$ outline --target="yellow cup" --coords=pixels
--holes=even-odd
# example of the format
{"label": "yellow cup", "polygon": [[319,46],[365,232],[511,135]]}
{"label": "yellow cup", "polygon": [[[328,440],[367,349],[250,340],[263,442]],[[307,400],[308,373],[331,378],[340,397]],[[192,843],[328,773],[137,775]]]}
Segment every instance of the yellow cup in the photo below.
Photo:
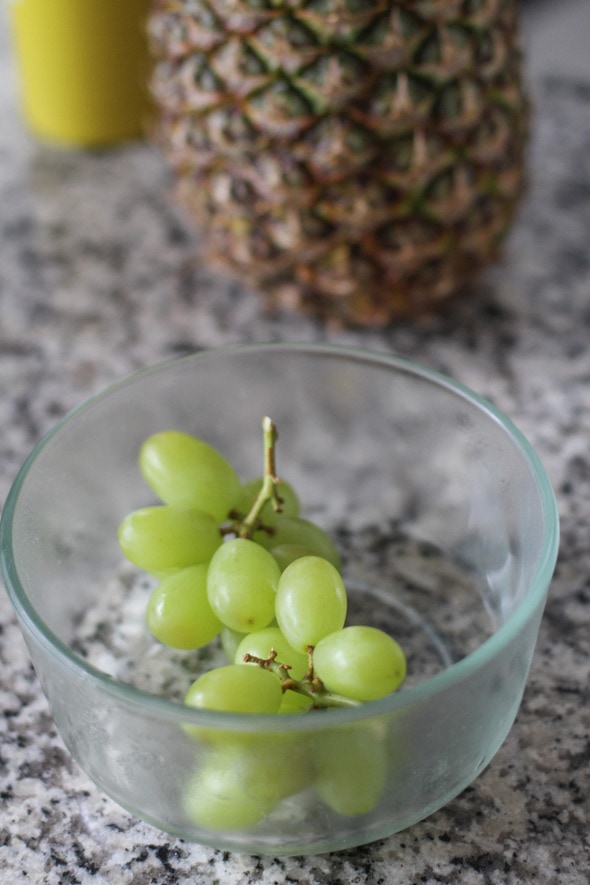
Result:
{"label": "yellow cup", "polygon": [[149,70],[149,56],[144,26],[150,0],[11,0],[9,7],[17,61],[20,73],[23,113],[30,130],[41,139],[72,146],[103,146],[140,137],[149,118],[150,104],[147,89]]}

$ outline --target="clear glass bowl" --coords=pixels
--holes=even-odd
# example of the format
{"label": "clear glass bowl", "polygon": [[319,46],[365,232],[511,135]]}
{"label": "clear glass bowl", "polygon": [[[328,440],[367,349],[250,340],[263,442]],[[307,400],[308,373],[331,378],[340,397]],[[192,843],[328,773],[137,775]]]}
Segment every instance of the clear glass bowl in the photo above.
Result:
{"label": "clear glass bowl", "polygon": [[[453,381],[417,365],[386,355],[327,346],[272,344],[206,351],[134,374],[78,408],[41,441],[20,471],[4,508],[0,539],[4,581],[62,737],[80,766],[112,798],[136,816],[185,839],[237,851],[275,854],[315,853],[350,847],[392,834],[429,815],[464,789],[488,764],[512,727],[524,689],[558,547],[558,523],[553,492],[538,458],[516,428],[491,405]],[[245,480],[262,473],[261,417],[268,414],[279,427],[278,472],[298,488],[305,515],[332,533],[344,560],[343,573],[350,597],[350,621],[385,627],[402,643],[408,658],[408,679],[398,693],[355,709],[274,717],[225,714],[187,709],[180,700],[196,673],[214,663],[217,653],[172,653],[150,641],[142,619],[150,583],[122,561],[115,531],[124,514],[153,500],[137,468],[138,447],[151,432],[173,427],[201,436],[221,450]]]}

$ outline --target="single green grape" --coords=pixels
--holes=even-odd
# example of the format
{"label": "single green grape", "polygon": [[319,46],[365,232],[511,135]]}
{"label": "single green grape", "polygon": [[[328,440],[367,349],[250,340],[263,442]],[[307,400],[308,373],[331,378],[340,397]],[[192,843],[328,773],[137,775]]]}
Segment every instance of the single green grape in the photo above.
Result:
{"label": "single green grape", "polygon": [[213,610],[221,621],[230,628],[244,633],[260,629],[268,625],[275,615],[275,599],[280,573],[279,566],[270,553],[252,540],[241,538],[235,538],[221,545],[210,562],[207,581],[209,602]]}
{"label": "single green grape", "polygon": [[199,826],[214,830],[231,831],[247,829],[257,824],[274,810],[276,803],[271,800],[255,799],[244,792],[243,786],[231,768],[225,768],[215,761],[211,761],[203,767],[187,786],[184,803],[185,811],[190,821]]}
{"label": "single green grape", "polygon": [[240,643],[246,634],[242,632],[234,630],[224,625],[223,624],[220,634],[220,638],[221,646],[228,662],[234,663],[236,651]]}
{"label": "single green grape", "polygon": [[400,645],[384,631],[368,626],[348,626],[321,639],[314,649],[314,672],[331,692],[364,702],[382,697],[396,690],[404,680],[406,673],[406,660]]}
{"label": "single green grape", "polygon": [[200,563],[208,562],[222,543],[221,533],[213,518],[205,512],[166,505],[156,505],[135,510],[124,518],[118,527],[118,540],[123,553],[136,566],[150,573],[158,575]]}
{"label": "single green grape", "polygon": [[229,664],[217,667],[204,673],[195,680],[187,691],[184,701],[189,706],[204,709],[241,713],[273,714],[278,712],[282,699],[282,690],[279,678],[269,671],[260,667],[250,667],[234,664]]}
{"label": "single green grape", "polygon": [[247,794],[259,800],[276,802],[301,792],[312,784],[314,772],[312,759],[306,751],[307,743],[300,735],[272,734],[267,733],[255,744],[251,744],[245,753],[242,747],[237,749],[236,769]]}
{"label": "single green grape", "polygon": [[139,458],[140,469],[147,482],[163,502],[180,507],[197,509],[210,513],[217,523],[224,521],[239,499],[241,488],[240,480],[230,463],[215,449],[204,441],[186,433],[168,429],[147,438],[140,449]]}
{"label": "single green grape", "polygon": [[377,725],[370,722],[332,728],[316,736],[312,750],[316,765],[315,789],[326,805],[341,815],[352,816],[368,813],[376,806],[384,791],[387,775],[387,756],[383,738]]}
{"label": "single green grape", "polygon": [[327,560],[317,556],[306,556],[293,561],[281,575],[276,596],[275,612],[279,627],[286,639],[295,649],[305,651],[310,646],[316,646],[319,641],[332,632],[343,629],[347,610],[347,597],[344,584],[338,570]]}
{"label": "single green grape", "polygon": [[188,788],[185,803],[186,812],[194,823],[213,829],[245,829],[254,825],[274,810],[282,800],[305,790],[313,784],[314,770],[312,756],[307,750],[307,743],[298,735],[265,732],[254,735],[236,735],[213,744],[205,759],[205,763]]}
{"label": "single green grape", "polygon": [[[294,649],[287,641],[278,627],[268,627],[245,635],[240,642],[235,652],[235,664],[244,664],[243,657],[247,653],[264,660],[268,658],[272,649],[276,651],[276,661],[291,668],[288,672],[291,677],[297,680],[302,679],[308,669],[309,664],[307,655]],[[257,666],[253,662],[250,666]]]}
{"label": "single green grape", "polygon": [[[234,630],[223,625],[220,634],[221,647],[229,663],[234,663],[237,649],[240,643],[248,634],[240,631]],[[268,626],[277,626],[274,617]]]}
{"label": "single green grape", "polygon": [[269,549],[271,553],[279,565],[282,572],[287,566],[296,559],[303,557],[301,556],[315,555],[314,550],[306,546],[295,544],[281,544],[277,546]]}
{"label": "single green grape", "polygon": [[256,800],[270,801],[275,803],[288,796],[298,793],[311,784],[314,772],[311,758],[306,751],[307,743],[303,736],[286,733],[260,732],[253,741],[251,735],[234,737],[227,742],[215,746],[209,758],[221,767],[233,771],[235,779],[239,781],[245,794]]}
{"label": "single green grape", "polygon": [[308,548],[312,553],[329,561],[336,569],[340,570],[341,566],[340,556],[331,538],[320,527],[309,521],[299,517],[292,517],[284,516],[276,524],[266,531],[260,529],[252,535],[253,540],[269,550],[284,545],[296,545]]}
{"label": "single green grape", "polygon": [[[269,526],[276,525],[283,517],[299,517],[300,505],[298,497],[292,486],[287,481],[280,479],[276,487],[278,494],[282,499],[281,510],[276,512],[272,501],[267,502],[261,511],[260,518],[263,524]],[[245,483],[242,487],[236,508],[240,514],[247,516],[257,497],[262,488],[264,478],[260,477]]]}
{"label": "single green grape", "polygon": [[223,626],[210,607],[207,594],[207,564],[198,564],[178,571],[163,579],[150,595],[146,611],[147,627],[157,640],[170,647],[178,649],[195,649],[205,645],[218,635]]}
{"label": "single green grape", "polygon": [[279,709],[279,714],[299,714],[308,712],[312,706],[312,700],[307,696],[300,692],[289,689],[283,693],[281,705]]}

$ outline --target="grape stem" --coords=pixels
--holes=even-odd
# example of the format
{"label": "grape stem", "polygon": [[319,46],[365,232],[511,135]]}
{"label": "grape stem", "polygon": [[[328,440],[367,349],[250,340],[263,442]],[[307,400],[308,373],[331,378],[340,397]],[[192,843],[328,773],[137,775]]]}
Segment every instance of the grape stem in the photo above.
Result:
{"label": "grape stem", "polygon": [[307,697],[311,700],[313,709],[324,709],[332,707],[353,707],[360,706],[361,702],[330,692],[319,678],[313,674],[312,655],[312,647],[307,650],[310,661],[310,665],[303,679],[298,681],[290,675],[291,666],[277,661],[277,652],[272,648],[267,659],[247,653],[242,656],[245,663],[253,663],[273,673],[280,679],[283,692],[289,690],[294,691]]}
{"label": "grape stem", "polygon": [[264,449],[264,470],[262,486],[250,510],[239,526],[238,536],[244,538],[250,538],[252,534],[260,525],[260,515],[265,505],[271,501],[276,512],[281,512],[283,501],[278,492],[279,479],[276,473],[276,445],[278,438],[278,431],[276,426],[270,418],[265,416],[262,421]]}
{"label": "grape stem", "polygon": [[[302,680],[296,680],[290,674],[291,666],[276,661],[277,653],[273,648],[266,659],[247,653],[243,657],[244,662],[253,663],[272,672],[280,679],[283,692],[290,690],[301,694],[312,700],[312,709],[323,709],[331,707],[358,707],[361,702],[330,692],[314,673],[313,658],[313,647],[309,646],[307,650],[309,665]],[[260,514],[270,500],[276,512],[281,512],[283,501],[278,492],[279,479],[276,473],[276,445],[278,438],[278,429],[270,418],[265,416],[262,421],[264,448],[264,470],[262,486],[250,510],[236,529],[238,537],[249,539],[257,529],[262,528]]]}

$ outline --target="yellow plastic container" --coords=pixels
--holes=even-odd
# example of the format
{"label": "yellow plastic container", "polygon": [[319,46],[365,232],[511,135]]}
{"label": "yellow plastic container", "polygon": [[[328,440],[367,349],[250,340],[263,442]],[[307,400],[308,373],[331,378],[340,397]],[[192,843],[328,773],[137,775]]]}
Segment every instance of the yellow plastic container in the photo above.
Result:
{"label": "yellow plastic container", "polygon": [[20,74],[23,112],[31,132],[42,139],[72,146],[103,146],[140,137],[144,132],[150,109],[146,83],[149,72],[149,56],[145,31],[145,19],[151,0],[11,0],[9,7],[16,54]]}

